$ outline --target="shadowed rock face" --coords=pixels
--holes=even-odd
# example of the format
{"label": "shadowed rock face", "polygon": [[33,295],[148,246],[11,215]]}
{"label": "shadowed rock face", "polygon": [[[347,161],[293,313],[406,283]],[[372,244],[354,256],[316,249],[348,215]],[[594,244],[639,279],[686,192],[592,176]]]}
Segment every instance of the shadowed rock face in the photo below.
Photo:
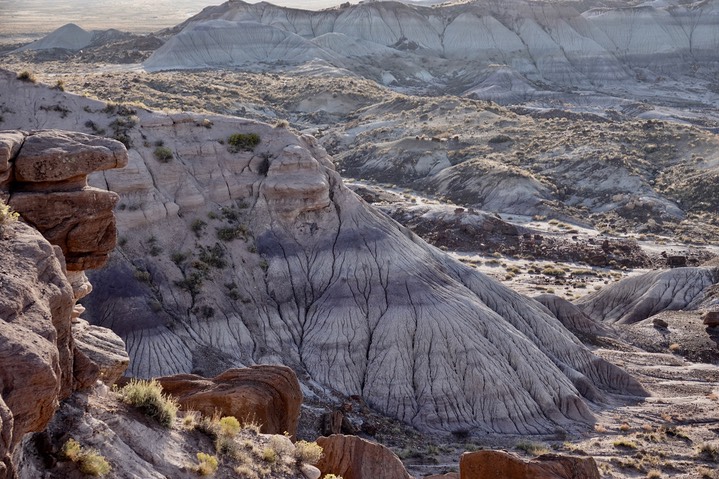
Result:
{"label": "shadowed rock face", "polygon": [[42,430],[58,407],[58,400],[69,395],[72,385],[72,338],[70,332],[70,317],[74,302],[72,289],[63,272],[60,255],[36,231],[19,223],[3,228],[3,238],[0,243],[0,283],[3,289],[0,298],[0,389],[2,393],[0,400],[0,417],[2,421],[0,449],[0,460],[6,464],[9,477],[13,477],[10,457],[27,432]]}

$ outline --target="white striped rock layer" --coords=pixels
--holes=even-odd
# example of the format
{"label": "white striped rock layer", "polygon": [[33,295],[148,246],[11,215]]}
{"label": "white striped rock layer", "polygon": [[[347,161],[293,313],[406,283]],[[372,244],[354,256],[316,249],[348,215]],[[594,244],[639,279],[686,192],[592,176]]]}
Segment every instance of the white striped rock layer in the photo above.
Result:
{"label": "white striped rock layer", "polygon": [[[231,366],[283,363],[297,370],[307,393],[333,390],[345,395],[361,395],[372,407],[424,430],[512,433],[543,433],[592,424],[592,406],[610,403],[614,394],[644,395],[640,385],[622,370],[595,356],[543,306],[445,255],[370,206],[344,186],[327,153],[310,136],[299,137],[288,130],[237,118],[153,113],[137,109],[132,116],[138,123],[126,132],[133,144],[126,169],[95,174],[91,182],[115,190],[121,197],[117,213],[120,246],[106,268],[91,275],[95,290],[84,302],[88,320],[112,328],[127,344],[133,375],[145,377],[194,372],[210,377]],[[66,118],[39,110],[34,119],[45,127],[84,124],[89,118],[102,128],[117,117],[104,112],[100,103],[20,82],[9,75],[0,78],[0,87],[11,92],[13,114],[6,117],[7,124],[21,123],[28,108],[44,97],[60,98],[75,111]],[[229,152],[227,141],[233,133],[257,133],[262,141],[253,151]],[[153,154],[159,140],[174,154],[169,162],[158,161]]]}

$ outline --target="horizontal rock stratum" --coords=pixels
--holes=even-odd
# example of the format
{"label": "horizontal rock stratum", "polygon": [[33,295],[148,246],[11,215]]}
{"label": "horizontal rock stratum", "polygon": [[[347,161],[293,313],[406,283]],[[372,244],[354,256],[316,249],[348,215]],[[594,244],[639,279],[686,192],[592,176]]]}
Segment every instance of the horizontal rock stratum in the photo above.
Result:
{"label": "horizontal rock stratum", "polygon": [[[476,1],[425,7],[395,2],[370,2],[316,12],[278,7],[265,2],[256,4],[234,1],[208,8],[171,30],[175,34],[144,63],[148,70],[186,69],[243,65],[257,67],[278,63],[296,65],[315,59],[375,76],[377,80],[390,80],[405,84],[432,82],[445,69],[467,77],[468,91],[486,98],[505,90],[502,83],[514,82],[508,97],[530,93],[544,82],[572,85],[632,80],[635,68],[684,73],[692,70],[691,65],[716,64],[719,39],[717,15],[719,2],[712,0],[688,4],[670,1],[630,7],[610,8],[598,3],[512,1],[508,3]],[[437,60],[443,66],[433,70],[430,63],[420,58]]]}
{"label": "horizontal rock stratum", "polygon": [[[108,186],[120,195],[117,217],[121,246],[105,268],[91,275],[95,291],[83,302],[92,323],[113,328],[127,343],[133,375],[145,377],[190,373],[213,377],[230,367],[280,363],[294,368],[307,391],[362,396],[373,408],[424,430],[535,433],[586,426],[594,421],[588,405],[607,403],[611,393],[645,394],[639,384],[623,371],[594,355],[543,306],[442,253],[376,210],[344,186],[329,157],[314,138],[253,121],[227,117],[155,113],[137,109],[129,114],[137,124],[126,132],[132,144],[127,168],[91,177],[91,184]],[[38,118],[55,127],[91,118],[100,129],[117,118],[97,102],[56,92],[0,76],[0,87],[12,91],[10,109],[26,111],[35,99],[52,95],[76,109],[66,118],[39,111]],[[257,134],[261,142],[252,149],[231,152],[227,142],[236,134]],[[157,161],[154,143],[160,141],[174,154],[169,162]]]}

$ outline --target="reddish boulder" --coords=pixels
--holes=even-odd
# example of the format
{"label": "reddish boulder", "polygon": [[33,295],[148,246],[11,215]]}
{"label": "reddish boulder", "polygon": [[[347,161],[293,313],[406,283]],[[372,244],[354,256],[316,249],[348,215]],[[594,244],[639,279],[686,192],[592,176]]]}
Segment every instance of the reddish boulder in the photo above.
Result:
{"label": "reddish boulder", "polygon": [[703,324],[709,327],[719,327],[719,311],[707,311],[702,314],[702,318]]}
{"label": "reddish boulder", "polygon": [[234,416],[242,422],[256,422],[261,424],[261,432],[271,434],[282,434],[287,431],[293,438],[296,433],[302,399],[302,395],[296,375],[289,367],[277,365],[262,365],[239,369],[230,369],[212,379],[190,374],[186,374],[157,378],[165,392],[177,398],[182,409],[196,410],[204,415],[211,415],[218,411],[222,416]]}
{"label": "reddish boulder", "polygon": [[36,231],[17,221],[5,228],[0,243],[0,340],[0,390],[3,396],[0,408],[0,462],[8,470],[12,470],[10,458],[15,448],[28,432],[41,431],[52,417],[61,399],[70,395],[73,382],[72,371],[73,363],[70,317],[74,302],[73,291],[65,276],[55,249]]}
{"label": "reddish boulder", "polygon": [[509,479],[601,479],[596,463],[592,457],[568,456],[564,455],[546,454],[529,461],[525,461],[517,456],[503,451],[487,451],[464,453],[460,458],[460,479],[494,479],[498,478]]}
{"label": "reddish boulder", "polygon": [[86,187],[78,191],[54,192],[23,192],[11,194],[10,204],[14,210],[19,212],[28,223],[35,227],[53,244],[60,246],[65,256],[68,270],[75,271],[100,267],[107,261],[107,255],[116,245],[116,229],[113,209],[120,197],[115,193],[90,187]]}
{"label": "reddish boulder", "polygon": [[66,259],[67,270],[77,271],[101,267],[116,244],[116,231],[113,210],[119,199],[118,195],[112,192],[87,187],[87,175],[95,171],[126,166],[129,157],[123,144],[115,140],[73,132],[48,130],[28,133],[19,131],[0,132],[0,189],[9,194],[9,204],[29,223],[36,228],[53,244],[61,247]]}
{"label": "reddish boulder", "polygon": [[17,131],[6,131],[0,133],[0,190],[7,188],[12,176],[11,161],[14,159],[23,143],[25,136],[23,132]]}
{"label": "reddish boulder", "polygon": [[127,166],[128,156],[125,146],[118,141],[106,138],[75,132],[52,130],[45,130],[29,133],[15,159],[15,181],[22,182],[42,183],[47,182],[60,182],[80,177],[84,177],[93,172]]}
{"label": "reddish boulder", "polygon": [[384,446],[368,441],[356,436],[334,435],[327,437],[319,437],[316,442],[323,448],[323,455],[316,466],[323,474],[334,474],[345,479],[411,479],[399,458],[390,450]]}

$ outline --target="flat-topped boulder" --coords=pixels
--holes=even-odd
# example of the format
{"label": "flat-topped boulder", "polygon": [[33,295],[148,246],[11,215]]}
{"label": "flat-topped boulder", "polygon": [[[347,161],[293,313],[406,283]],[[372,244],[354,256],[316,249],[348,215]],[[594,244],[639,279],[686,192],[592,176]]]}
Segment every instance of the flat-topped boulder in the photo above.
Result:
{"label": "flat-topped boulder", "polygon": [[[29,133],[15,158],[15,177],[17,182],[59,182],[81,176],[86,176],[92,172],[127,166],[128,156],[125,146],[116,140],[75,132],[52,130],[45,130]],[[9,136],[18,135],[12,132]]]}
{"label": "flat-topped boulder", "polygon": [[27,132],[17,130],[0,132],[0,190],[4,190],[12,208],[20,214],[26,222],[38,229],[51,243],[61,247],[69,271],[79,271],[99,267],[105,264],[107,256],[116,244],[116,225],[113,210],[119,199],[116,193],[87,186],[87,175],[92,172],[123,167],[129,162],[126,147],[116,140],[80,133],[56,130],[44,130]]}

